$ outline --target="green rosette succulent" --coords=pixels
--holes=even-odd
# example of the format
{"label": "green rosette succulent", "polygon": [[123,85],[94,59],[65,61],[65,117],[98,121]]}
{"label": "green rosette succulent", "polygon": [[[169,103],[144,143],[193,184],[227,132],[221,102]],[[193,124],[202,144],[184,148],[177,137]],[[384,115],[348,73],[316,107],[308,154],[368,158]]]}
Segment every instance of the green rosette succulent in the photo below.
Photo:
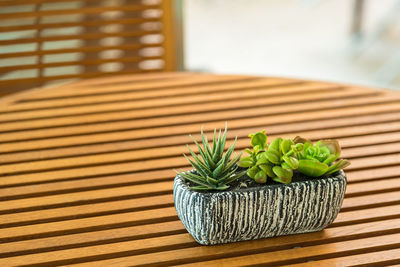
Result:
{"label": "green rosette succulent", "polygon": [[269,144],[267,144],[267,136],[264,130],[253,134],[250,134],[252,150],[248,149],[244,150],[250,155],[242,158],[238,163],[238,166],[248,168],[247,175],[253,179],[258,183],[266,183],[268,177],[272,178],[274,181],[287,184],[291,182],[293,174],[293,171],[299,167],[299,163],[296,157],[295,151],[299,151],[302,147],[302,144],[295,145],[293,141],[289,139],[276,138]]}
{"label": "green rosette succulent", "polygon": [[320,140],[314,144],[310,141],[301,137],[297,136],[293,141],[296,145],[301,144],[304,148],[300,151],[296,151],[296,155],[298,159],[299,165],[298,171],[308,176],[313,177],[318,177],[324,175],[330,174],[338,171],[350,165],[350,162],[344,159],[336,161],[339,157],[341,153],[341,149],[339,144],[337,140]]}
{"label": "green rosette succulent", "polygon": [[221,130],[219,130],[218,138],[216,129],[214,129],[214,133],[212,147],[209,144],[207,138],[203,133],[203,128],[201,131],[202,146],[191,136],[191,137],[196,145],[200,154],[196,155],[188,145],[187,146],[189,151],[193,158],[193,160],[184,154],[184,156],[196,170],[196,173],[193,172],[175,171],[185,179],[197,185],[190,187],[193,190],[224,190],[229,188],[229,184],[237,180],[245,175],[246,171],[237,172],[238,167],[236,163],[238,162],[242,154],[237,155],[233,154],[237,138],[235,140],[228,148],[225,154],[224,153],[227,131],[227,126],[224,132],[221,136]]}

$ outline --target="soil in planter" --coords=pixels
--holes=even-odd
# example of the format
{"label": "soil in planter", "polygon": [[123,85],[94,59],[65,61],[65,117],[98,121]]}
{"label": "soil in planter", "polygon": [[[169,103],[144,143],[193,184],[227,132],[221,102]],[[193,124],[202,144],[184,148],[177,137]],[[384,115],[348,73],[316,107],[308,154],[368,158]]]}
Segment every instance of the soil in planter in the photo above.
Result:
{"label": "soil in planter", "polygon": [[[274,181],[270,178],[268,178],[266,183],[265,184],[261,184],[257,183],[251,178],[246,175],[241,178],[229,184],[230,187],[226,190],[224,191],[245,191],[248,189],[257,187],[270,186],[277,185],[275,186],[280,186],[283,184]],[[338,174],[337,173],[333,173],[329,175],[324,175],[320,177],[317,178],[309,177],[299,172],[295,171],[294,171],[292,179],[292,183],[320,179],[325,179],[330,177],[334,177]],[[208,190],[201,190],[200,192],[208,193],[209,192],[220,192],[222,191]],[[195,184],[187,180],[186,184],[191,187],[192,186],[196,186]],[[239,167],[238,172],[241,171],[246,170]]]}

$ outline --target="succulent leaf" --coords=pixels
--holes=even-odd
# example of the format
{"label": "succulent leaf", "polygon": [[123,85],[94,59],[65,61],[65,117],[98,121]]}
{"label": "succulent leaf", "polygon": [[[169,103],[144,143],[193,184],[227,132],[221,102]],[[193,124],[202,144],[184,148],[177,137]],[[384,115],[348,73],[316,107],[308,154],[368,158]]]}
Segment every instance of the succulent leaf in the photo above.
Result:
{"label": "succulent leaf", "polygon": [[327,164],[319,162],[319,161],[310,160],[306,159],[308,160],[299,160],[299,171],[308,176],[313,177],[318,177],[323,175],[327,172],[328,168],[329,168]]}
{"label": "succulent leaf", "polygon": [[271,151],[272,150],[276,151],[280,151],[280,144],[282,140],[282,138],[275,138],[269,145],[267,151]]}
{"label": "succulent leaf", "polygon": [[187,147],[192,157],[192,160],[184,154],[184,156],[195,169],[197,173],[187,172],[181,172],[179,173],[182,177],[195,185],[190,188],[194,190],[224,190],[230,187],[228,184],[238,179],[244,175],[246,171],[239,173],[236,172],[238,167],[236,166],[242,154],[236,155],[236,153],[231,160],[237,138],[229,147],[224,155],[227,132],[227,126],[223,133],[220,129],[217,137],[217,130],[215,128],[211,147],[209,144],[207,138],[204,134],[202,126],[201,133],[202,146],[191,136],[199,151],[199,156],[187,145]]}
{"label": "succulent leaf", "polygon": [[261,170],[255,174],[254,180],[258,183],[266,183],[267,177],[267,175]]}
{"label": "succulent leaf", "polygon": [[[279,182],[284,183],[290,182],[293,175],[293,169],[298,169],[298,163],[295,152],[292,149],[292,147],[298,148],[296,152],[300,152],[303,148],[303,144],[295,145],[293,141],[289,139],[276,138],[268,145],[266,142],[267,138],[264,129],[263,131],[248,135],[252,138],[251,143],[253,151],[247,149],[246,152],[251,156],[243,158],[238,166],[250,168],[247,171],[247,175],[253,179],[258,183],[265,183],[269,176],[270,177]],[[261,141],[265,140],[265,144],[255,141],[257,137],[261,139],[261,136],[264,136]]]}
{"label": "succulent leaf", "polygon": [[262,164],[264,165],[259,165],[258,167],[267,174],[268,177],[274,178],[276,176],[272,169],[273,167],[272,165],[266,164]]}
{"label": "succulent leaf", "polygon": [[330,166],[326,173],[326,174],[330,174],[340,170],[341,169],[342,169],[350,165],[350,162],[346,160],[342,159],[341,160]]}
{"label": "succulent leaf", "polygon": [[254,179],[256,174],[260,171],[260,168],[258,166],[254,166],[250,168],[247,171],[247,175],[250,177]]}
{"label": "succulent leaf", "polygon": [[265,152],[266,157],[270,162],[275,164],[279,164],[280,160],[280,153],[277,151],[272,149]]}
{"label": "succulent leaf", "polygon": [[290,168],[288,169],[297,169],[299,167],[299,163],[297,159],[297,158],[289,156],[284,155],[282,158],[285,162],[285,163],[289,165]]}
{"label": "succulent leaf", "polygon": [[291,169],[287,169],[283,168],[280,166],[274,166],[272,169],[276,176],[277,177],[273,178],[275,181],[283,183],[290,183],[293,175],[293,171]]}
{"label": "succulent leaf", "polygon": [[334,162],[339,158],[341,151],[340,146],[337,140],[321,140],[317,142],[313,145],[309,140],[299,137],[294,138],[294,143],[298,144],[303,143],[304,145],[303,150],[299,152],[296,152],[297,157],[299,160],[299,171],[306,175],[313,177],[317,177],[321,176],[325,174],[330,174],[346,167],[350,164],[347,160],[341,160],[335,163]]}
{"label": "succulent leaf", "polygon": [[262,151],[265,147],[267,142],[267,135],[265,134],[265,130],[262,131],[254,134],[249,135],[251,138],[251,146],[254,147],[255,147],[257,144]]}
{"label": "succulent leaf", "polygon": [[286,154],[287,153],[291,150],[291,146],[294,144],[292,140],[288,139],[283,139],[280,143],[280,151],[282,154]]}

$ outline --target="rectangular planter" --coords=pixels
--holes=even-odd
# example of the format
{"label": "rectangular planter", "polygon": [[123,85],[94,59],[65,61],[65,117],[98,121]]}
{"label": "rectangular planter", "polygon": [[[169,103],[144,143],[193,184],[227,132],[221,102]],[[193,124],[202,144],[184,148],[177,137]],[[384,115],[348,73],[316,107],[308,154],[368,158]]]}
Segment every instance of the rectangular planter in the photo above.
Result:
{"label": "rectangular planter", "polygon": [[197,242],[203,245],[209,245],[257,239],[276,236],[320,231],[333,222],[340,210],[346,189],[346,177],[344,171],[340,171],[326,178],[320,178],[288,184],[267,185],[232,191],[200,192],[190,190],[183,178],[177,175],[174,181],[174,200],[177,213],[184,226]]}

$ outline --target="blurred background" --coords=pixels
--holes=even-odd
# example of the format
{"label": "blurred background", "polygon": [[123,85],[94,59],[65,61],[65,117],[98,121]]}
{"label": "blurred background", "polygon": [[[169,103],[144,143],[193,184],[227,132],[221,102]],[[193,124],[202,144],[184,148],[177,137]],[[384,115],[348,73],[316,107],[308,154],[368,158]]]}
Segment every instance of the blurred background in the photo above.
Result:
{"label": "blurred background", "polygon": [[368,0],[284,0],[276,1],[254,0],[250,1],[242,0],[189,0],[184,2],[185,63],[188,69],[209,71],[220,73],[237,73],[284,76],[334,81],[400,89],[400,0],[382,0],[378,1]]}
{"label": "blurred background", "polygon": [[265,75],[324,80],[379,87],[400,89],[400,0],[251,0],[177,0],[0,0],[0,95],[30,88],[68,82],[76,79],[124,73],[182,70],[221,73]]}

